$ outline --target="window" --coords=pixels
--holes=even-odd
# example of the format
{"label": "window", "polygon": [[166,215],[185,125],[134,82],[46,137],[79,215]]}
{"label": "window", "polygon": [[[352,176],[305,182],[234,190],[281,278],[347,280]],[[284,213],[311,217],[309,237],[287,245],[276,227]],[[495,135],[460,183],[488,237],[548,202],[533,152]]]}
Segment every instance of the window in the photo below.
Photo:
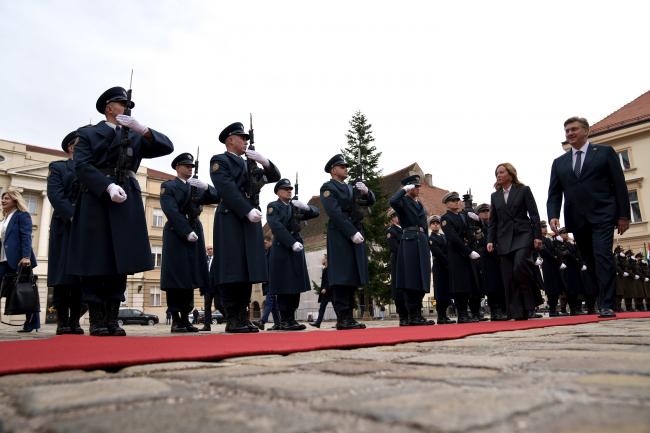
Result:
{"label": "window", "polygon": [[38,198],[39,197],[34,194],[28,193],[23,194],[23,196],[27,205],[27,209],[28,211],[31,215],[35,215],[38,207]]}
{"label": "window", "polygon": [[154,267],[158,269],[161,265],[162,257],[162,247],[160,246],[152,246],[151,249],[152,254],[152,258],[154,262]]}
{"label": "window", "polygon": [[618,152],[618,154],[619,160],[621,164],[622,169],[625,170],[629,170],[631,167],[630,161],[629,159],[628,150],[624,150],[620,152]]}
{"label": "window", "polygon": [[640,206],[638,199],[637,190],[629,191],[629,196],[631,215],[631,222],[634,223],[638,222],[642,222]]}
{"label": "window", "polygon": [[159,287],[152,287],[150,290],[150,306],[154,307],[158,307],[161,306],[161,291]]}
{"label": "window", "polygon": [[163,227],[164,223],[164,215],[161,209],[157,208],[153,208],[153,227]]}

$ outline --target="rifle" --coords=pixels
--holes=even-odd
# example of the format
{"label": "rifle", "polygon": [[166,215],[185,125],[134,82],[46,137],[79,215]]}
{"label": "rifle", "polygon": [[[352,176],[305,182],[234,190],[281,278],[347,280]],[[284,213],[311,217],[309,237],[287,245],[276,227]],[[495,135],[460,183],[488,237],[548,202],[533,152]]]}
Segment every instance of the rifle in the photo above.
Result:
{"label": "rifle", "polygon": [[[190,193],[182,208],[182,212],[187,215],[190,225],[196,230],[196,224],[199,217],[202,212],[202,205],[199,203],[200,195],[197,188],[191,185],[190,189]],[[199,162],[199,147],[197,147],[197,155],[195,161],[194,172],[192,178],[198,178]]]}
{"label": "rifle", "polygon": [[[115,170],[116,183],[126,190],[126,183],[132,165],[133,151],[130,145],[131,143],[129,136],[130,128],[122,126],[121,131],[120,145],[117,162]],[[133,69],[131,73],[129,88],[127,92],[127,102],[124,114],[130,116],[131,112],[130,104],[132,96],[132,83]]]}
{"label": "rifle", "polygon": [[[365,199],[363,195],[354,185],[353,190],[353,199],[352,222],[359,230],[364,217],[370,215],[371,210],[368,206],[368,200],[366,195]],[[363,182],[363,168],[361,156],[361,148],[359,145],[357,157],[357,169],[358,177],[352,182],[356,185],[357,182]]]}
{"label": "rifle", "polygon": [[[293,234],[298,234],[301,230],[301,223],[304,218],[304,211],[296,206],[292,206],[292,214],[290,222],[290,232]],[[296,179],[294,187],[294,191],[295,193],[291,200],[299,200],[298,196],[299,192],[298,173],[296,171]]]}
{"label": "rifle", "polygon": [[[267,182],[267,179],[262,168],[259,167],[256,162],[251,159],[247,158],[248,180],[247,190],[246,194],[251,203],[255,208],[259,208],[259,195],[262,188]],[[248,150],[255,150],[254,143],[254,131],[252,121],[252,113],[250,113],[249,143]]]}
{"label": "rifle", "polygon": [[479,247],[479,240],[483,238],[483,234],[481,225],[477,222],[470,218],[468,214],[470,212],[475,212],[473,205],[473,197],[471,193],[471,187],[467,193],[463,195],[463,200],[464,206],[463,211],[465,214],[467,222],[467,227],[466,238],[468,241],[469,245],[473,250],[477,251]]}

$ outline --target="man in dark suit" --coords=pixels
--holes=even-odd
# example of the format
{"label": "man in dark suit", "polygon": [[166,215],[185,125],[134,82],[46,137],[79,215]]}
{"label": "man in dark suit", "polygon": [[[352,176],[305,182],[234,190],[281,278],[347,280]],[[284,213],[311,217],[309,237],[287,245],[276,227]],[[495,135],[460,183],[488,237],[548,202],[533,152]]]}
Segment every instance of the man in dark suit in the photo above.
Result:
{"label": "man in dark suit", "polygon": [[613,231],[616,227],[620,236],[629,228],[630,208],[628,192],[623,172],[618,157],[612,147],[592,144],[588,141],[589,125],[586,119],[578,117],[571,117],[564,122],[565,136],[572,149],[554,160],[551,170],[547,208],[551,228],[556,234],[559,227],[559,215],[564,195],[564,219],[568,231],[573,232],[577,245],[598,288],[600,300],[600,317],[615,317],[613,309],[615,301],[615,281],[616,273],[614,259],[611,253],[613,244]]}
{"label": "man in dark suit", "polygon": [[[368,262],[361,218],[358,211],[359,206],[371,206],[375,201],[374,193],[362,182],[357,182],[354,186],[344,182],[348,175],[348,167],[342,155],[338,153],[325,164],[325,172],[331,175],[331,179],[323,184],[320,190],[320,199],[329,218],[327,226],[327,252],[329,260],[328,273],[328,279],[333,295],[333,303],[337,318],[337,330],[362,329],[366,326],[354,320],[353,315],[355,292],[359,286],[367,284],[368,280]],[[355,203],[355,190],[359,191],[359,201]]]}
{"label": "man in dark suit", "polygon": [[[256,170],[262,170],[263,174],[261,181],[265,183],[276,182],[281,178],[280,173],[273,163],[255,150],[247,149],[249,136],[245,131],[242,123],[236,122],[226,127],[219,135],[219,141],[225,144],[226,152],[212,156],[210,164],[211,178],[222,199],[215,215],[213,238],[215,257],[212,268],[213,279],[212,284],[219,287],[219,292],[227,323],[225,332],[232,333],[260,332],[258,328],[248,318],[247,308],[250,302],[252,284],[268,281],[268,271],[264,253],[263,236],[261,221],[263,215],[254,199],[249,193],[252,180],[249,171],[254,164]],[[257,163],[261,164],[262,169],[258,168]],[[242,159],[245,154],[248,160]]]}
{"label": "man in dark suit", "polygon": [[[96,110],[106,116],[106,121],[78,130],[79,140],[74,149],[75,170],[80,183],[81,189],[72,223],[68,255],[69,274],[82,276],[84,302],[88,303],[90,314],[90,334],[97,336],[125,336],[125,332],[118,324],[117,318],[120,304],[124,299],[127,275],[154,269],[140,185],[135,175],[143,158],[153,158],[170,154],[173,150],[173,144],[166,136],[144,125],[125,113],[127,108],[134,108],[134,103],[128,100],[126,89],[114,87],[105,91],[96,101]],[[123,170],[117,170],[123,136],[128,136],[128,142]]]}
{"label": "man in dark suit", "polygon": [[188,315],[194,308],[194,289],[198,287],[204,294],[209,285],[209,272],[202,260],[205,250],[204,232],[200,221],[201,205],[218,203],[219,196],[215,188],[200,179],[191,176],[195,165],[193,157],[190,153],[183,153],[174,158],[171,165],[177,173],[177,178],[162,183],[160,191],[160,201],[162,210],[167,218],[163,231],[163,247],[160,286],[166,293],[168,309],[172,314],[171,333],[197,332],[200,330],[189,322]]}

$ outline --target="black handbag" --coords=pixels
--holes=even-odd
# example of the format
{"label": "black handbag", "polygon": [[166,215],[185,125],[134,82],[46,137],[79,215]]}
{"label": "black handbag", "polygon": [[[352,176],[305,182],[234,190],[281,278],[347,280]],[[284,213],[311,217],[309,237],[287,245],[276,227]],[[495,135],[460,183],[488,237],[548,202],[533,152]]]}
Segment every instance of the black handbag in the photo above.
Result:
{"label": "black handbag", "polygon": [[40,312],[40,305],[37,282],[37,278],[33,273],[31,267],[19,267],[16,274],[7,274],[3,277],[2,284],[2,296],[6,297],[5,308],[4,315],[15,315]]}

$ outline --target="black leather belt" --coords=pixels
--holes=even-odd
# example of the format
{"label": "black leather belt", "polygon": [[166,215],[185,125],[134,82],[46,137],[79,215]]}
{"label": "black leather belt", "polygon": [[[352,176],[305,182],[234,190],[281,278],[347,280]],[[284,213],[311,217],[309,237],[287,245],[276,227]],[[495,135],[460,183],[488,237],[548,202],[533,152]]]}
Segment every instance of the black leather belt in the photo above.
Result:
{"label": "black leather belt", "polygon": [[403,229],[405,231],[415,231],[424,232],[424,230],[422,227],[418,226],[411,226]]}
{"label": "black leather belt", "polygon": [[[116,169],[110,168],[101,168],[98,170],[108,177],[111,176],[116,176],[116,172],[115,174]],[[134,171],[130,170],[126,170],[125,172],[127,177],[130,177],[136,179],[136,175]]]}

